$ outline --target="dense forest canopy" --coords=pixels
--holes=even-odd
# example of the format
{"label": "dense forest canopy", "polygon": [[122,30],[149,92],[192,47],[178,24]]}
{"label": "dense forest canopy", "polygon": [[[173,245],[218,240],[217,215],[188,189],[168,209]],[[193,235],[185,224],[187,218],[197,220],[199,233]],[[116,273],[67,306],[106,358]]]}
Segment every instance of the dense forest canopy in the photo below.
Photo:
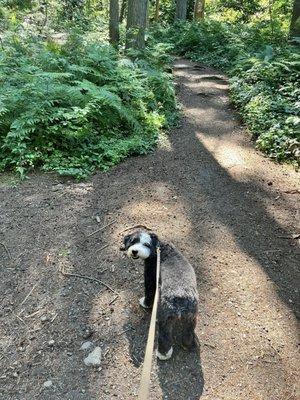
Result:
{"label": "dense forest canopy", "polygon": [[13,170],[23,176],[32,168],[39,168],[82,179],[98,168],[105,170],[129,155],[146,153],[154,147],[161,132],[175,123],[178,115],[170,66],[174,55],[186,56],[197,62],[216,67],[227,73],[231,79],[231,98],[259,147],[275,160],[286,161],[299,165],[300,119],[300,90],[299,86],[300,54],[300,0],[294,0],[119,0],[1,0],[0,5],[0,171]]}

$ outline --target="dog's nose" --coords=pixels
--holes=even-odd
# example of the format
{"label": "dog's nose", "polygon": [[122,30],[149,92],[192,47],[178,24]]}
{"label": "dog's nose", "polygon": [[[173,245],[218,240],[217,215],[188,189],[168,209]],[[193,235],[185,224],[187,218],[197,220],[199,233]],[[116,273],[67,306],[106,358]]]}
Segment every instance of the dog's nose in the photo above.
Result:
{"label": "dog's nose", "polygon": [[133,256],[137,256],[138,255],[138,251],[136,250],[132,250],[132,254]]}

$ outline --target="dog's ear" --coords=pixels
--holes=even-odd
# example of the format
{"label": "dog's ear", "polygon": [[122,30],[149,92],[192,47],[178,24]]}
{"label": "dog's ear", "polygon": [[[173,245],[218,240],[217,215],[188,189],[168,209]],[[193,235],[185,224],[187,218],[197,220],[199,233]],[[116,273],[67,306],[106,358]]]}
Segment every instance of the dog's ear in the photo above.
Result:
{"label": "dog's ear", "polygon": [[123,242],[121,246],[120,247],[120,251],[125,251],[129,242],[130,238],[130,235],[126,235],[123,239]]}
{"label": "dog's ear", "polygon": [[153,247],[157,247],[158,243],[158,236],[154,233],[150,233],[151,241],[151,243]]}

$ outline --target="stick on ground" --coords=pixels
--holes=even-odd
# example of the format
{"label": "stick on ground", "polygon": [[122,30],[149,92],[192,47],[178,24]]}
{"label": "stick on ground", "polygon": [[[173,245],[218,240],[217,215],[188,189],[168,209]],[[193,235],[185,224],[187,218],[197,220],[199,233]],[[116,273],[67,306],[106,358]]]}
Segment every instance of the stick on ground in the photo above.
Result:
{"label": "stick on ground", "polygon": [[111,305],[118,299],[119,295],[116,295],[113,300],[112,299],[109,303],[109,305]]}
{"label": "stick on ground", "polygon": [[2,245],[8,255],[9,259],[11,259],[12,258],[9,250],[5,244],[1,242],[0,241],[0,245]]}
{"label": "stick on ground", "polygon": [[118,231],[118,235],[130,230],[138,228],[142,228],[148,230],[148,231],[152,231],[152,229],[144,225],[142,225],[138,224],[138,225],[133,226],[125,229],[119,232]]}
{"label": "stick on ground", "polygon": [[95,231],[87,235],[87,237],[89,237],[105,229],[110,226],[116,222],[116,220],[115,220],[111,222],[104,226],[103,226]]}
{"label": "stick on ground", "polygon": [[104,286],[111,291],[117,295],[119,295],[117,291],[116,291],[107,284],[104,282],[95,278],[91,277],[90,277],[83,275],[72,273],[65,272],[63,268],[61,268],[60,271],[64,276],[75,277],[85,279],[92,281],[94,281]]}
{"label": "stick on ground", "polygon": [[102,251],[110,245],[108,244],[105,245],[99,249],[95,251],[97,252],[95,253],[98,253]]}
{"label": "stick on ground", "polygon": [[30,291],[24,299],[20,304],[21,305],[23,305],[29,297],[37,285],[38,284],[34,285]]}

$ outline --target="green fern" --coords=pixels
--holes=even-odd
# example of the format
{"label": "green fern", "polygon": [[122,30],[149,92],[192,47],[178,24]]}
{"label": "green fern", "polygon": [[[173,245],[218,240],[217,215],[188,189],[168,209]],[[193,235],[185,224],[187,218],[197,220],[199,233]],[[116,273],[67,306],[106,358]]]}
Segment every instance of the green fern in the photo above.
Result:
{"label": "green fern", "polygon": [[73,35],[60,50],[55,46],[46,46],[35,39],[18,37],[8,38],[0,59],[0,170],[13,169],[23,177],[30,168],[39,167],[45,170],[54,170],[61,174],[70,174],[80,179],[85,177],[97,168],[106,169],[119,162],[128,155],[147,152],[155,144],[159,130],[175,112],[175,100],[172,83],[166,74],[151,67],[148,62],[133,62],[125,58],[120,58],[114,49],[106,44],[95,42],[86,42]]}

